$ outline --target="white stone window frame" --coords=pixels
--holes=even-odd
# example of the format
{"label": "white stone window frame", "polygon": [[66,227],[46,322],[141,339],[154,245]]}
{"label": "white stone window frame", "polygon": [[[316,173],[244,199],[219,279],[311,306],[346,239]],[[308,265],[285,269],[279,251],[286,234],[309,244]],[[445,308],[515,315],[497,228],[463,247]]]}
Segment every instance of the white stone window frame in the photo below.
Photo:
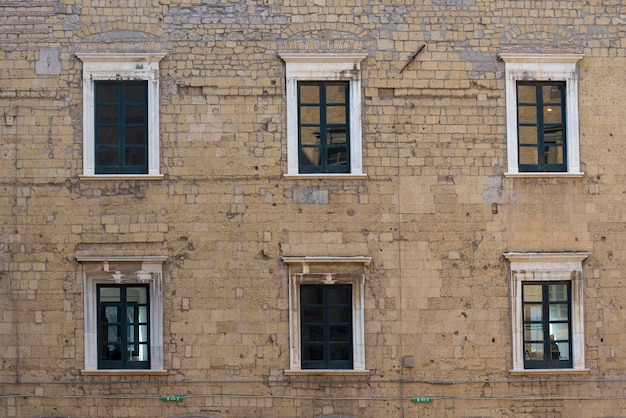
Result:
{"label": "white stone window frame", "polygon": [[[83,172],[81,178],[101,179],[122,178],[152,178],[159,179],[163,177],[160,172],[159,109],[159,63],[166,53],[76,53],[77,57],[83,62]],[[148,80],[148,174],[95,174],[95,82],[108,80]]]}
{"label": "white stone window frame", "polygon": [[[162,265],[167,260],[167,256],[122,256],[118,257],[96,256],[80,256],[75,258],[82,266],[84,322],[84,368],[81,374],[152,374],[160,374],[165,373],[163,361],[163,320]],[[117,370],[105,369],[98,369],[97,336],[97,313],[98,309],[97,284],[116,284],[149,284],[150,336],[150,369],[121,369]],[[114,270],[110,265],[114,263],[118,266],[141,264],[141,268],[137,271]],[[93,266],[87,267],[87,263],[95,263],[99,268]]]}
{"label": "white stone window frame", "polygon": [[[510,264],[510,281],[511,303],[512,333],[512,372],[537,373],[562,373],[570,371],[577,372],[589,371],[585,368],[584,310],[584,280],[582,263],[589,256],[589,252],[508,252],[503,254]],[[568,281],[571,285],[571,318],[572,348],[572,368],[552,369],[524,369],[522,282],[548,282],[552,281]]]}
{"label": "white stone window frame", "polygon": [[[580,169],[580,151],[578,101],[578,78],[577,63],[583,58],[584,54],[536,54],[502,53],[498,56],[505,62],[505,91],[506,97],[507,172],[504,176],[517,177],[580,177],[584,174]],[[519,172],[518,126],[517,109],[517,81],[564,81],[566,85],[566,158],[567,172]]]}
{"label": "white stone window frame", "polygon": [[[317,54],[305,53],[282,53],[278,55],[286,62],[286,96],[287,118],[287,173],[284,177],[318,177],[364,177],[362,157],[362,114],[361,70],[360,64],[367,57],[367,53],[321,53]],[[298,81],[349,81],[350,149],[350,173],[299,173],[298,95]]]}
{"label": "white stone window frame", "polygon": [[[365,268],[371,261],[371,257],[365,256],[328,257],[320,256],[283,256],[282,261],[289,266],[289,337],[290,365],[289,370],[284,371],[285,375],[296,374],[326,374],[330,375],[357,374],[369,375],[369,371],[365,367],[365,343],[364,314]],[[352,284],[353,369],[301,369],[301,328],[300,305],[300,286],[304,284],[326,284],[330,286],[337,284]],[[309,268],[311,264],[325,265],[323,271],[318,268],[312,273]],[[347,264],[351,266],[350,273],[346,273],[343,267],[339,273],[339,263],[343,266]]]}

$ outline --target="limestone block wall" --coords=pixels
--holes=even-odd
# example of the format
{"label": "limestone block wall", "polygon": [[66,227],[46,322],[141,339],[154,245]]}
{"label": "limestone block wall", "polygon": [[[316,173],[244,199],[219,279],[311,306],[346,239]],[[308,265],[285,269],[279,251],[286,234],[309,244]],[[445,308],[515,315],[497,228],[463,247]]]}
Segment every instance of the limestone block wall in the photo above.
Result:
{"label": "limestone block wall", "polygon": [[[626,54],[624,17],[626,6],[613,0],[497,1],[467,0],[383,1],[349,0],[253,0],[234,2],[215,0],[36,0],[27,2],[6,0],[0,4],[0,307],[0,415],[8,417],[384,417],[616,417],[624,411],[626,232],[622,207],[625,200]],[[76,53],[163,52],[160,64],[160,178],[90,179],[83,175],[83,64]],[[283,53],[367,53],[361,65],[364,176],[349,178],[287,178],[285,64],[278,54]],[[581,177],[507,177],[505,84],[502,52],[585,54],[578,64]],[[88,257],[163,256],[163,373],[87,373],[85,367],[84,264],[77,259]],[[282,256],[369,256],[372,261],[365,267],[364,332],[366,374],[289,374],[289,270]],[[589,252],[583,263],[585,371],[542,374],[512,373],[512,326],[508,252]],[[413,403],[411,398],[434,397],[433,403]],[[162,401],[163,396],[183,396],[184,402]]]}

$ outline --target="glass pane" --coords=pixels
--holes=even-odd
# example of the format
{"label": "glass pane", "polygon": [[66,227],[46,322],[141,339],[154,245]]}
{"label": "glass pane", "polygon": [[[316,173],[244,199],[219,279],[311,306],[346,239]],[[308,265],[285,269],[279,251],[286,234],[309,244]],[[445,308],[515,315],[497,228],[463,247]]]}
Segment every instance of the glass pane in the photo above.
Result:
{"label": "glass pane", "polygon": [[323,309],[320,307],[303,307],[302,310],[302,321],[309,323],[323,323]]}
{"label": "glass pane", "polygon": [[117,84],[107,84],[97,83],[97,91],[98,103],[117,103],[119,100],[119,92]]}
{"label": "glass pane", "polygon": [[328,128],[327,133],[327,143],[330,144],[345,144],[346,142],[346,129],[344,128]]}
{"label": "glass pane", "polygon": [[323,326],[302,326],[302,337],[303,341],[323,341]]}
{"label": "glass pane", "polygon": [[125,99],[127,103],[143,103],[145,100],[145,84],[140,84],[132,83],[125,85]]}
{"label": "glass pane", "polygon": [[544,129],[544,144],[563,144],[563,131],[562,126],[546,126]]}
{"label": "glass pane", "polygon": [[322,304],[322,297],[323,293],[322,288],[316,287],[303,286],[301,289],[301,304]]}
{"label": "glass pane", "polygon": [[342,104],[346,102],[346,96],[345,92],[346,90],[345,85],[326,85],[326,104]]}
{"label": "glass pane", "polygon": [[328,150],[327,161],[328,165],[336,166],[347,165],[348,160],[347,155],[345,148],[338,149],[334,148]]}
{"label": "glass pane", "polygon": [[559,360],[569,360],[570,358],[570,354],[569,356],[570,350],[570,346],[569,342],[557,342],[559,343],[555,343],[559,350]]}
{"label": "glass pane", "polygon": [[517,88],[518,103],[535,104],[536,102],[536,87],[533,85],[518,85]]}
{"label": "glass pane", "polygon": [[350,341],[351,337],[349,328],[347,327],[331,327],[330,332],[330,341],[346,341],[344,342]]}
{"label": "glass pane", "polygon": [[127,295],[127,302],[133,302],[143,304],[147,303],[147,288],[142,286],[143,287],[128,287],[126,291]]}
{"label": "glass pane", "polygon": [[106,306],[105,309],[105,318],[102,319],[103,321],[111,323],[117,323],[118,321],[118,317],[117,313],[118,307],[116,306]]}
{"label": "glass pane", "polygon": [[137,359],[139,361],[148,361],[148,356],[149,348],[148,344],[139,344],[139,355]]}
{"label": "glass pane", "polygon": [[148,307],[146,306],[142,306],[138,307],[138,321],[141,323],[147,323],[148,321]]}
{"label": "glass pane", "polygon": [[97,111],[97,119],[96,124],[118,124],[118,115],[119,111],[118,107],[114,106],[98,106]]}
{"label": "glass pane", "polygon": [[145,121],[145,112],[146,110],[144,106],[128,106],[125,110],[125,124],[143,124]]}
{"label": "glass pane", "polygon": [[524,324],[524,340],[529,341],[544,341],[543,325],[541,324]]}
{"label": "glass pane", "polygon": [[100,148],[98,152],[98,164],[101,166],[119,166],[119,157],[117,149],[109,148]]}
{"label": "glass pane", "polygon": [[569,340],[569,323],[552,323],[549,325],[550,329],[550,338],[556,340]]}
{"label": "glass pane", "polygon": [[339,286],[335,287],[329,288],[328,295],[329,300],[329,304],[347,304],[350,302],[350,298],[351,288],[344,286]]}
{"label": "glass pane", "polygon": [[549,302],[564,301],[568,301],[569,297],[568,292],[568,284],[564,283],[558,284],[551,284],[548,286]]}
{"label": "glass pane", "polygon": [[549,307],[549,321],[568,321],[568,304],[551,304]]}
{"label": "glass pane", "polygon": [[542,86],[542,99],[544,103],[549,103],[560,104],[562,96],[561,90],[564,85],[558,84],[549,84]]}
{"label": "glass pane", "polygon": [[542,305],[524,305],[524,321],[541,321],[542,319]]}
{"label": "glass pane", "polygon": [[139,331],[138,340],[136,341],[143,343],[147,343],[148,341],[148,326],[146,325],[139,325]]}
{"label": "glass pane", "polygon": [[563,164],[563,156],[562,147],[557,146],[555,147],[545,147],[545,163],[550,164]]}
{"label": "glass pane", "polygon": [[319,345],[306,345],[302,347],[303,360],[323,360],[323,346]]}
{"label": "glass pane", "polygon": [[300,106],[300,124],[313,124],[320,125],[320,110],[319,106]]}
{"label": "glass pane", "polygon": [[522,123],[535,124],[537,123],[537,108],[534,106],[518,106],[518,123]]}
{"label": "glass pane", "polygon": [[144,165],[146,160],[145,153],[145,148],[141,147],[142,148],[132,147],[133,148],[127,147],[125,153],[125,164],[128,166],[139,166]]}
{"label": "glass pane", "polygon": [[138,127],[129,127],[125,128],[125,144],[132,145],[142,145],[146,143],[145,129],[142,125]]}
{"label": "glass pane", "polygon": [[542,343],[526,343],[525,346],[525,360],[544,360],[544,349]]}
{"label": "glass pane", "polygon": [[343,322],[347,322],[351,321],[351,310],[347,307],[333,307],[329,309],[329,322],[334,323]]}
{"label": "glass pane", "polygon": [[[346,124],[346,106],[327,106],[326,109],[326,116],[328,124]],[[344,133],[346,128],[343,128]]]}
{"label": "glass pane", "polygon": [[300,84],[300,103],[315,104],[320,103],[320,89],[318,85],[304,85]]}
{"label": "glass pane", "polygon": [[320,131],[319,127],[300,127],[300,144],[320,144]]}
{"label": "glass pane", "polygon": [[523,287],[523,302],[543,302],[542,291],[542,285],[524,284]]}
{"label": "glass pane", "polygon": [[302,165],[312,165],[316,166],[321,165],[320,149],[316,148],[301,148],[301,161]]}
{"label": "glass pane", "polygon": [[521,164],[538,165],[538,155],[537,148],[533,147],[520,147],[519,152],[519,163]]}
{"label": "glass pane", "polygon": [[350,360],[350,352],[351,350],[349,345],[343,344],[338,345],[332,345],[330,348],[330,360]]}
{"label": "glass pane", "polygon": [[562,121],[562,115],[561,110],[562,112],[561,106],[557,105],[546,105],[544,108],[544,123],[555,123],[560,124]]}
{"label": "glass pane", "polygon": [[537,127],[535,126],[519,126],[519,144],[537,144],[538,140]]}
{"label": "glass pane", "polygon": [[[120,302],[120,288],[116,287],[100,287],[100,302]],[[109,307],[115,309],[115,307]]]}
{"label": "glass pane", "polygon": [[554,341],[551,341],[550,346],[550,358],[553,360],[559,360],[561,357],[560,347],[559,344]]}
{"label": "glass pane", "polygon": [[119,139],[118,132],[118,127],[97,127],[97,138],[98,144],[109,145],[114,145],[118,144]]}

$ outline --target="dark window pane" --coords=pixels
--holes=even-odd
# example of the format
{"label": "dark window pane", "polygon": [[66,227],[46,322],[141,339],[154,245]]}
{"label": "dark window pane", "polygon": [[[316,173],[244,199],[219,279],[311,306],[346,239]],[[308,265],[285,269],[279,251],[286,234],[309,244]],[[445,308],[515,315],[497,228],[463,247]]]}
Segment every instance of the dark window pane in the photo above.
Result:
{"label": "dark window pane", "polygon": [[143,83],[130,83],[126,85],[125,90],[125,98],[127,103],[141,103],[145,102],[146,86],[147,82]]}
{"label": "dark window pane", "polygon": [[331,307],[329,310],[329,318],[331,323],[343,322],[347,322],[351,321],[351,317],[352,311],[347,307]]}
{"label": "dark window pane", "polygon": [[118,122],[119,108],[112,106],[98,106],[97,113],[97,118],[96,123],[101,125],[102,124],[117,124]]}
{"label": "dark window pane", "polygon": [[97,164],[104,166],[119,166],[119,154],[117,149],[109,148],[100,148],[98,154],[98,159]]}
{"label": "dark window pane", "polygon": [[136,166],[145,165],[146,157],[145,152],[145,148],[127,147],[125,154],[126,159],[125,160],[125,166]]}
{"label": "dark window pane", "polygon": [[329,145],[336,144],[346,144],[347,142],[346,132],[345,128],[327,128],[327,139]]}
{"label": "dark window pane", "polygon": [[127,127],[125,130],[125,143],[128,145],[141,145],[146,143],[146,133],[144,127]]}
{"label": "dark window pane", "polygon": [[125,124],[142,124],[146,121],[144,120],[146,113],[145,108],[142,106],[127,106],[125,112]]}
{"label": "dark window pane", "polygon": [[117,145],[119,140],[118,127],[97,127],[96,133],[97,141],[98,145]]}
{"label": "dark window pane", "polygon": [[340,345],[332,345],[330,349],[330,360],[349,360],[351,356],[351,346],[342,344]]}
{"label": "dark window pane", "polygon": [[350,302],[350,298],[351,288],[347,286],[334,286],[329,289],[328,294],[329,300],[329,304],[347,304]]}
{"label": "dark window pane", "polygon": [[341,327],[335,326],[330,328],[330,341],[333,342],[345,342],[350,341],[351,337],[351,335],[349,327]]}
{"label": "dark window pane", "polygon": [[308,345],[303,348],[303,359],[305,360],[312,361],[310,360],[320,361],[324,359],[324,349],[323,345]]}
{"label": "dark window pane", "polygon": [[323,290],[321,287],[301,286],[301,304],[322,304]]}
{"label": "dark window pane", "polygon": [[115,103],[119,102],[119,91],[117,83],[110,84],[110,83],[105,82],[101,83],[96,83],[96,94],[98,103]]}
{"label": "dark window pane", "polygon": [[302,307],[302,321],[309,323],[323,323],[323,311],[322,307]]}

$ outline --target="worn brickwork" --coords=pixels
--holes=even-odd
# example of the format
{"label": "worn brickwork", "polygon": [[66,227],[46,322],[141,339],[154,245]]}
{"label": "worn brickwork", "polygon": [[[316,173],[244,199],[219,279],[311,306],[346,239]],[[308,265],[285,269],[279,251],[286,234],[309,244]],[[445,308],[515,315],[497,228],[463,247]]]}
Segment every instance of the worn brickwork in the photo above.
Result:
{"label": "worn brickwork", "polygon": [[[0,4],[0,306],[0,416],[13,417],[385,417],[624,417],[624,372],[626,368],[626,220],[622,210],[626,197],[626,71],[626,7],[621,0],[490,1],[482,0],[251,0],[234,2],[223,0],[3,0]],[[83,92],[81,52],[165,52],[160,65],[160,179],[82,179]],[[366,52],[361,68],[364,178],[287,178],[285,67],[279,52],[331,53]],[[168,256],[163,266],[163,374],[85,374],[84,266],[77,256]],[[504,65],[498,53],[585,53],[578,65],[581,177],[505,178],[507,158]],[[506,251],[584,251],[585,372],[538,375],[511,373],[511,301]],[[364,309],[366,375],[289,375],[289,273],[282,256],[367,256]],[[184,402],[163,402],[161,396],[185,396]],[[412,397],[435,397],[433,403],[412,403]]]}

